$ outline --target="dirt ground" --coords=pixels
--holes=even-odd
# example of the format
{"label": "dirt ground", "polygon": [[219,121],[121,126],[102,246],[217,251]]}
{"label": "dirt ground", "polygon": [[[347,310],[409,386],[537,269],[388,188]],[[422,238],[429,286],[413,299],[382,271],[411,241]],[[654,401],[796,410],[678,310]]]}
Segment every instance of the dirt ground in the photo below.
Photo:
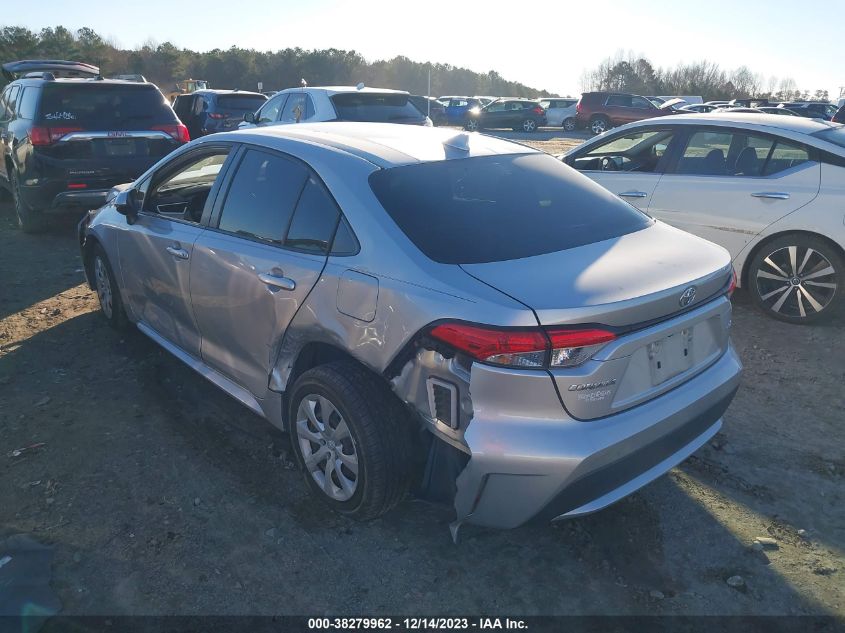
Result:
{"label": "dirt ground", "polygon": [[[94,294],[84,286],[72,217],[44,236],[27,236],[16,230],[10,203],[0,201],[0,539],[23,532],[55,548],[52,582],[67,614],[510,614],[845,614],[845,453],[845,318],[826,326],[794,327],[763,318],[740,290],[735,297],[734,340],[745,365],[743,384],[716,439],[679,467],[630,498],[598,514],[551,525],[504,531],[465,527],[460,545],[452,544],[448,528],[450,510],[409,499],[381,520],[361,525],[330,513],[309,497],[304,480],[288,461],[283,436],[135,331],[119,336],[99,316]],[[532,137],[537,146],[557,151],[583,137]],[[763,550],[753,544],[757,537],[773,539]]]}

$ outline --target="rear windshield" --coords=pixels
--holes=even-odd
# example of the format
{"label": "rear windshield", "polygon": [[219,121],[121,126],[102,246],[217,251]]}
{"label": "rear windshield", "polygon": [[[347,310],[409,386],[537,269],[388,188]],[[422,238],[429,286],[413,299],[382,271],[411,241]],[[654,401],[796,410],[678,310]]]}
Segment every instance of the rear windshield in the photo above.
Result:
{"label": "rear windshield", "polygon": [[330,97],[337,112],[338,120],[347,121],[382,122],[413,121],[423,120],[424,116],[404,94],[366,93],[342,93]]}
{"label": "rear windshield", "polygon": [[650,226],[649,218],[551,156],[544,153],[488,156],[415,164],[377,171],[370,176],[370,185],[382,205],[404,233],[430,259],[445,264],[467,264],[510,260],[564,250],[616,237]]}
{"label": "rear windshield", "polygon": [[155,86],[149,84],[133,85],[87,82],[78,84],[58,83],[45,85],[40,107],[39,120],[47,124],[57,124],[76,125],[89,129],[113,130],[145,128],[152,124],[172,123],[176,122],[175,116],[164,97]]}
{"label": "rear windshield", "polygon": [[233,109],[254,112],[260,108],[267,99],[263,97],[254,95],[221,95],[217,97],[218,107],[224,109]]}
{"label": "rear windshield", "polygon": [[812,136],[818,138],[827,142],[835,144],[841,147],[845,148],[845,125],[839,125],[839,126],[813,133]]}

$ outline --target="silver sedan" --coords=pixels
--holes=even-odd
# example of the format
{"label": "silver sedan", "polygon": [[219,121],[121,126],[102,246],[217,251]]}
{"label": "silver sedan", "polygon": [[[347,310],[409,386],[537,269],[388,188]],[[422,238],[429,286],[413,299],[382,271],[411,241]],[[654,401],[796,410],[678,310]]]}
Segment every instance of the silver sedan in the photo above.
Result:
{"label": "silver sedan", "polygon": [[552,157],[519,145],[477,134],[385,124],[322,123],[246,130],[203,137],[167,157],[82,222],[79,232],[85,268],[107,320],[116,328],[131,324],[256,413],[287,432],[309,487],[336,511],[361,519],[380,516],[408,492],[454,504],[453,536],[462,522],[508,528],[536,519],[570,517],[599,510],[648,483],[690,455],[716,433],[739,382],[740,364],[730,342],[732,270],[726,250],[652,219]]}

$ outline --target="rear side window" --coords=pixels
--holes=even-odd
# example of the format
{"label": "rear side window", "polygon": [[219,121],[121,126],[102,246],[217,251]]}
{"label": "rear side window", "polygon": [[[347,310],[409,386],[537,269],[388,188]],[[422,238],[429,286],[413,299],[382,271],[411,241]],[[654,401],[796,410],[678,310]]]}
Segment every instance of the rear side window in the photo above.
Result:
{"label": "rear side window", "polygon": [[225,94],[227,95],[218,95],[217,100],[217,104],[218,108],[226,110],[238,110],[246,112],[254,112],[260,108],[266,100],[263,96],[249,95]]}
{"label": "rear side window", "polygon": [[766,163],[763,175],[770,175],[781,172],[811,160],[807,149],[801,146],[788,143],[779,140],[775,145]]}
{"label": "rear side window", "polygon": [[175,123],[175,116],[161,92],[151,84],[112,84],[97,82],[73,83],[47,83],[43,88],[39,120],[47,124],[59,123],[79,126],[88,129],[111,130],[144,129],[153,124]]}
{"label": "rear side window", "polygon": [[310,97],[305,93],[293,93],[289,95],[280,120],[287,123],[297,123],[311,118],[314,114],[314,107]]}
{"label": "rear side window", "polygon": [[611,95],[607,98],[606,105],[608,106],[612,106],[631,107],[631,97],[624,95]]}
{"label": "rear side window", "polygon": [[544,154],[518,154],[489,156],[415,164],[377,171],[370,176],[371,187],[384,208],[409,239],[430,259],[445,264],[463,264],[510,260],[563,250],[617,237],[650,226],[649,218],[551,156]]}
{"label": "rear side window", "polygon": [[285,240],[285,246],[316,253],[328,253],[338,220],[339,210],[334,202],[315,177],[311,176],[306,184],[298,203]]}
{"label": "rear side window", "polygon": [[345,93],[333,95],[331,99],[337,113],[338,120],[347,121],[389,122],[410,121],[420,121],[425,117],[404,94],[378,93]]}
{"label": "rear side window", "polygon": [[21,119],[31,120],[35,118],[38,94],[38,89],[31,86],[24,88],[19,99],[18,110],[18,114]]}
{"label": "rear side window", "polygon": [[241,161],[233,178],[223,206],[218,226],[222,230],[247,238],[278,245],[282,245],[284,236],[308,174],[307,169],[301,164],[278,155],[250,149]]}

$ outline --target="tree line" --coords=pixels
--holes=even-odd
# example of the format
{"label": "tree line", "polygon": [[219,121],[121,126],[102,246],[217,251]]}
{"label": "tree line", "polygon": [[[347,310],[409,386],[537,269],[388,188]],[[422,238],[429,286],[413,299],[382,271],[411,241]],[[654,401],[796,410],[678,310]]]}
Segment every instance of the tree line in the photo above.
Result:
{"label": "tree line", "polygon": [[733,70],[724,70],[713,62],[699,61],[667,68],[657,68],[645,57],[619,52],[615,56],[607,58],[596,68],[583,73],[581,79],[581,90],[617,91],[645,95],[692,95],[701,96],[706,100],[721,100],[737,98],[763,98],[775,101],[788,101],[829,100],[829,91],[800,89],[793,78],[765,77],[743,65]]}
{"label": "tree line", "polygon": [[[354,85],[360,82],[372,86],[407,90],[415,94],[427,94],[429,69],[431,69],[431,95],[455,94],[541,97],[556,96],[549,92],[504,79],[495,71],[480,73],[447,64],[433,64],[416,62],[402,56],[370,62],[357,52],[334,49],[306,50],[298,47],[267,51],[235,47],[201,52],[180,48],[169,42],[159,43],[149,41],[134,50],[122,49],[87,27],[73,32],[62,26],[50,27],[34,32],[24,27],[7,26],[0,28],[0,61],[40,58],[49,59],[68,59],[96,64],[106,77],[118,74],[141,74],[168,93],[179,80],[190,78],[207,80],[212,88],[236,88],[255,91],[260,81],[264,90],[276,90],[298,86],[303,78],[310,85]],[[6,82],[0,77],[0,87]]]}

